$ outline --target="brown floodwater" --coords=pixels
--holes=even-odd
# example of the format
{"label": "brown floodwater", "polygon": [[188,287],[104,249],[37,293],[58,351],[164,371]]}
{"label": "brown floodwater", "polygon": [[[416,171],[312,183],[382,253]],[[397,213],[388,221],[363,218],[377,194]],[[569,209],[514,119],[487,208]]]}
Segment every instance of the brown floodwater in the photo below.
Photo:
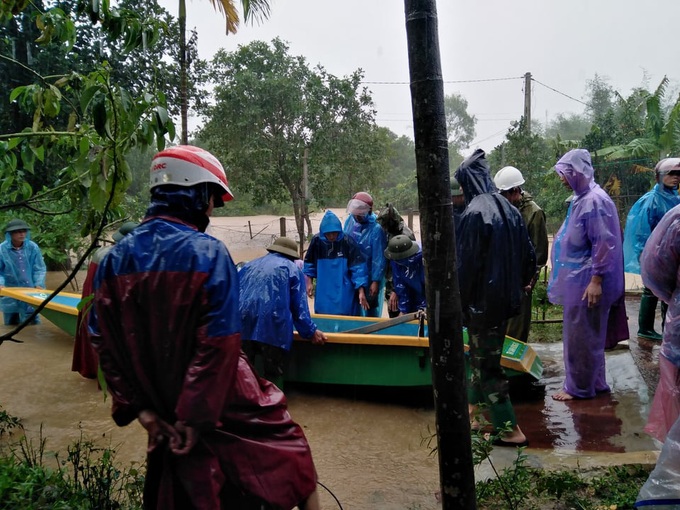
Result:
{"label": "brown floodwater", "polygon": [[[323,388],[299,385],[286,387],[291,415],[302,426],[310,442],[320,481],[339,499],[345,509],[426,510],[440,508],[434,495],[438,490],[438,463],[423,440],[434,428],[435,416],[429,391],[369,391],[364,388]],[[73,339],[43,318],[42,324],[28,327],[16,336],[24,343],[6,342],[0,346],[0,406],[10,414],[21,418],[29,437],[36,438],[40,432],[47,438],[47,450],[64,455],[67,446],[82,436],[115,447],[119,464],[143,463],[146,439],[143,429],[135,423],[123,428],[116,427],[110,417],[110,399],[105,400],[95,381],[85,379],[71,371]],[[518,420],[531,443],[527,453],[531,464],[560,468],[562,456],[602,454],[607,457],[628,452],[655,450],[654,444],[642,431],[649,403],[649,392],[628,351],[607,353],[608,376],[613,392],[591,400],[565,403],[552,401],[550,394],[559,388],[562,380],[561,345],[536,346],[546,367],[541,384],[513,384],[512,393]],[[501,448],[494,454],[498,463],[514,461],[514,449]],[[320,492],[324,509],[338,508],[333,498],[322,488]],[[48,287],[53,288],[64,279],[63,273],[49,273]],[[487,476],[484,471],[477,469],[477,477]],[[0,326],[0,334],[9,330]]]}

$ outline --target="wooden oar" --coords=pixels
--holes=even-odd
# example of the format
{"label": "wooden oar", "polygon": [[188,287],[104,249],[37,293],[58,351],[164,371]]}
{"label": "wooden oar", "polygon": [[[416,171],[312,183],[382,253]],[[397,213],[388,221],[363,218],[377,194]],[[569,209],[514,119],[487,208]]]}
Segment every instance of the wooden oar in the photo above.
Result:
{"label": "wooden oar", "polygon": [[377,322],[357,328],[343,331],[342,334],[366,334],[375,332],[420,318],[425,313],[421,310],[418,311],[398,316],[398,317]]}

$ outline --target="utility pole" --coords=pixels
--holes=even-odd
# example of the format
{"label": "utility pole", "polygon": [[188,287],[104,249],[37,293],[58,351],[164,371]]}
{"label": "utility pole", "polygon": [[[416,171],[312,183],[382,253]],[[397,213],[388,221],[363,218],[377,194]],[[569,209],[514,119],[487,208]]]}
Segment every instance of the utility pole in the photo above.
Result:
{"label": "utility pole", "polygon": [[425,270],[428,332],[434,396],[442,510],[474,510],[476,506],[475,488],[467,394],[460,294],[458,284],[453,209],[451,198],[447,131],[435,0],[404,0],[416,158],[421,234]]}
{"label": "utility pole", "polygon": [[524,75],[525,80],[524,93],[524,114],[526,133],[530,134],[531,132],[531,74],[532,73],[528,72]]}

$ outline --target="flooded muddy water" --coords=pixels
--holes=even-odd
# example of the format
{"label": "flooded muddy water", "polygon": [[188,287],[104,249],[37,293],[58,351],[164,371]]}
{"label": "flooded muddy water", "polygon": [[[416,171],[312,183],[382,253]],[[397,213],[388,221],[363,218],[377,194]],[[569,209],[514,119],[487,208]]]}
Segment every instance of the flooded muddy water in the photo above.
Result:
{"label": "flooded muddy water", "polygon": [[[440,508],[435,497],[439,484],[439,464],[422,440],[434,430],[435,416],[429,391],[369,391],[361,387],[335,388],[297,385],[285,388],[292,416],[303,428],[310,442],[320,482],[330,489],[346,509],[425,510]],[[29,437],[37,438],[42,427],[48,450],[62,452],[81,435],[116,448],[119,463],[144,462],[146,436],[137,422],[123,428],[116,427],[110,417],[110,399],[105,400],[95,381],[84,379],[71,370],[73,339],[43,318],[42,324],[28,327],[16,336],[24,343],[6,342],[0,346],[0,406],[10,414],[21,418]],[[650,391],[630,355],[635,348],[607,353],[608,378],[613,392],[588,401],[556,402],[549,397],[562,383],[561,344],[534,345],[545,366],[544,379],[538,384],[513,384],[512,397],[519,422],[531,444],[526,451],[530,464],[550,468],[564,468],[565,458],[574,458],[582,467],[589,458],[603,458],[658,449],[652,440],[642,432],[650,400]],[[492,454],[500,467],[515,460],[515,449],[500,448]],[[322,488],[320,492],[324,509],[339,508],[332,497]],[[263,249],[254,246],[232,251],[235,260]],[[53,288],[63,281],[64,274],[50,272],[48,286]],[[477,470],[477,478],[488,476],[482,468]],[[0,333],[9,329],[0,325]]]}

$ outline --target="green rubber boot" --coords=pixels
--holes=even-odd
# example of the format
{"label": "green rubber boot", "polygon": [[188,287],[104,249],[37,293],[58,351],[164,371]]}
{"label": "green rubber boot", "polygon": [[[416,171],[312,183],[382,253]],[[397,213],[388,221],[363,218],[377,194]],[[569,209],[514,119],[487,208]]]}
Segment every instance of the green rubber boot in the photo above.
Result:
{"label": "green rubber boot", "polygon": [[656,341],[662,341],[662,335],[658,334],[654,329],[654,324],[656,312],[656,307],[658,300],[654,295],[645,293],[641,297],[638,321],[639,325],[639,328],[637,336],[643,338]]}

